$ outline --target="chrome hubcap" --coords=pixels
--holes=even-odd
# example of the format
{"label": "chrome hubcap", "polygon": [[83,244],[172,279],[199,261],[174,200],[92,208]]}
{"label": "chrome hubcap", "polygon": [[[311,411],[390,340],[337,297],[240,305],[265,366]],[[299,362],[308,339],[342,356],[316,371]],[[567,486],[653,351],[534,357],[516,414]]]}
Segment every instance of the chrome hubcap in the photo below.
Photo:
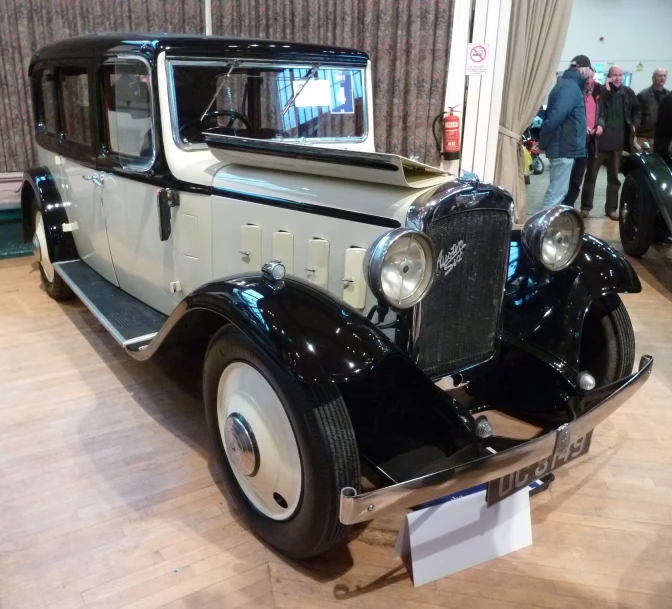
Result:
{"label": "chrome hubcap", "polygon": [[244,475],[248,477],[254,477],[257,473],[259,469],[259,454],[255,437],[245,418],[240,413],[233,413],[226,418],[224,438],[226,446],[226,451],[230,456],[231,464]]}
{"label": "chrome hubcap", "polygon": [[252,365],[240,361],[229,364],[223,371],[218,384],[217,403],[218,425],[222,443],[236,481],[251,504],[264,515],[275,520],[287,520],[294,514],[300,503],[302,487],[302,474],[301,459],[296,438],[281,399],[264,375]]}

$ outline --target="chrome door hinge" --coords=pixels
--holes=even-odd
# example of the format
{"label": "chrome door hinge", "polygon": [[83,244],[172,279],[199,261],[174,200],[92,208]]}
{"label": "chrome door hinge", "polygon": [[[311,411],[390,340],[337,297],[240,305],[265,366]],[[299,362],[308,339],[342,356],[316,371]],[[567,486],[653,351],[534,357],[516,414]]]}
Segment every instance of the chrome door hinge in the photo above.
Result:
{"label": "chrome door hinge", "polygon": [[182,292],[182,288],[181,283],[180,281],[173,281],[175,282],[170,282],[170,291],[173,293],[177,293]]}

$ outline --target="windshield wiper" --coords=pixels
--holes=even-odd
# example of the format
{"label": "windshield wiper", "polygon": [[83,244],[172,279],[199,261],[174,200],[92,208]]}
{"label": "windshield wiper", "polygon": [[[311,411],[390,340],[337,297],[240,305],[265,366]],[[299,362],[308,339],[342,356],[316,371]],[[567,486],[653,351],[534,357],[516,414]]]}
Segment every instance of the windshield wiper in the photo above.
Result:
{"label": "windshield wiper", "polygon": [[301,87],[297,92],[293,94],[284,107],[281,114],[284,116],[288,109],[303,90],[309,81],[316,75],[319,68],[321,64],[318,63],[313,66],[310,71]]}
{"label": "windshield wiper", "polygon": [[[204,119],[218,95],[223,87],[225,83],[225,79],[222,79],[221,84],[217,88],[214,94],[209,103],[205,109],[200,119],[201,122]],[[234,60],[231,64],[228,71],[224,77],[227,78],[231,75],[232,71],[237,68],[239,64],[239,60]],[[216,75],[219,76],[220,74]]]}

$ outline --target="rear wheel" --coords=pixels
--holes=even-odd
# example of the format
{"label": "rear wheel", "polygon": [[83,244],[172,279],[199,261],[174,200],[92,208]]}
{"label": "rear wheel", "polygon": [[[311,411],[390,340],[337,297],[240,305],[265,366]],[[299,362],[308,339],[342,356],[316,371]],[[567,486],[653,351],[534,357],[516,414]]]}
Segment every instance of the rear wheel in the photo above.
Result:
{"label": "rear wheel", "polygon": [[534,156],[533,163],[533,171],[535,175],[539,175],[543,173],[545,169],[543,161],[540,156],[536,155],[538,156]]}
{"label": "rear wheel", "polygon": [[644,181],[644,176],[642,170],[636,169],[628,174],[624,182],[620,199],[619,229],[621,242],[625,252],[633,257],[639,257],[645,254],[654,240],[657,208],[649,189]]}
{"label": "rear wheel", "polygon": [[580,370],[589,372],[595,379],[598,387],[632,374],[635,354],[635,340],[631,321],[624,305],[618,296],[612,294],[593,303],[584,321],[582,333],[580,359]]}
{"label": "rear wheel", "polygon": [[212,339],[206,355],[204,374],[204,397],[207,421],[215,453],[230,498],[240,510],[250,529],[288,557],[303,558],[321,554],[345,538],[349,529],[339,521],[340,492],[345,487],[359,488],[360,472],[355,436],[345,404],[336,385],[315,386],[300,383],[288,375],[239,331],[227,326]]}
{"label": "rear wheel", "polygon": [[37,204],[33,204],[33,225],[34,229],[33,244],[33,254],[39,265],[41,280],[47,294],[55,300],[66,300],[72,298],[73,294],[70,288],[56,272],[50,259],[47,243],[47,239],[43,216]]}

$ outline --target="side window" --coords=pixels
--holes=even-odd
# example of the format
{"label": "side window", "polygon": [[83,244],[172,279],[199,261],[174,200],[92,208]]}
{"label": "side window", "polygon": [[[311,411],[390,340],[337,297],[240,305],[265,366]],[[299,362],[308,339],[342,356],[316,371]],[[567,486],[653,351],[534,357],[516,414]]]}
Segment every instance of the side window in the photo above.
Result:
{"label": "side window", "polygon": [[35,75],[37,90],[37,131],[40,133],[48,133],[53,135],[57,135],[59,131],[58,126],[58,113],[56,101],[54,70],[52,68],[43,70]]}
{"label": "side window", "polygon": [[59,70],[59,74],[61,94],[61,112],[62,130],[67,141],[91,147],[92,142],[91,118],[89,104],[89,92],[87,68],[70,68]]}
{"label": "side window", "polygon": [[103,140],[107,153],[117,157],[123,167],[135,170],[144,170],[149,168],[154,161],[153,127],[149,69],[145,63],[138,60],[105,64],[101,68],[102,101],[103,117]]}

